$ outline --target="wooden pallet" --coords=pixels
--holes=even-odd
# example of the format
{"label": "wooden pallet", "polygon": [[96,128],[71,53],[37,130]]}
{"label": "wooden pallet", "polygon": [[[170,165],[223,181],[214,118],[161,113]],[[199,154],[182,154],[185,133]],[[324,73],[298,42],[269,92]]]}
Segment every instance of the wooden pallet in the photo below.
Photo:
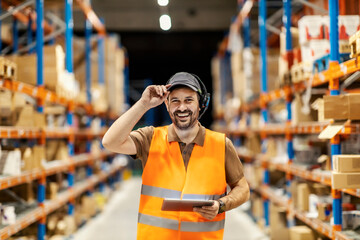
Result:
{"label": "wooden pallet", "polygon": [[360,30],[353,35],[349,38],[349,44],[351,49],[350,58],[354,58],[360,55]]}
{"label": "wooden pallet", "polygon": [[295,64],[291,67],[291,79],[292,83],[297,83],[303,81],[307,79],[311,76],[312,72],[311,71],[311,65],[310,63],[302,62],[303,63]]}
{"label": "wooden pallet", "polygon": [[9,79],[16,80],[16,71],[17,67],[16,63],[10,60],[3,57],[0,57],[0,77],[2,77],[6,79]]}

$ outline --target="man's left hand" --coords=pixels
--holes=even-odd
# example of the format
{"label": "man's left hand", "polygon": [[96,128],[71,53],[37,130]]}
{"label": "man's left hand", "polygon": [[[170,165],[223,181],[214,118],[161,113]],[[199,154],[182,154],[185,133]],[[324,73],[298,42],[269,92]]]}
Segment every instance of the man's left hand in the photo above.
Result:
{"label": "man's left hand", "polygon": [[214,201],[214,204],[212,206],[208,206],[198,207],[193,208],[193,211],[198,213],[205,218],[209,220],[212,220],[218,214],[219,208],[219,203],[218,201]]}

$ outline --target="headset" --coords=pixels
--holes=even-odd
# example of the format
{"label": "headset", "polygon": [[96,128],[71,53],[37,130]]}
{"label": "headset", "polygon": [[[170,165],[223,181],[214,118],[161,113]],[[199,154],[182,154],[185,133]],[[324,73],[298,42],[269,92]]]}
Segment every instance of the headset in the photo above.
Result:
{"label": "headset", "polygon": [[[200,91],[202,92],[198,92],[199,96],[200,96],[199,105],[200,108],[199,115],[198,119],[200,119],[207,109],[208,109],[210,101],[210,93],[208,93],[206,88],[204,84],[198,76],[194,74],[190,73],[188,73],[192,76],[197,80],[200,86]],[[167,84],[169,83],[173,76],[165,83]]]}
{"label": "headset", "polygon": [[197,75],[189,73],[199,82],[199,83],[201,87],[201,93],[199,94],[200,96],[199,104],[200,108],[199,115],[198,119],[200,119],[207,109],[208,109],[210,101],[210,93],[208,93],[206,88],[204,84],[201,80]]}

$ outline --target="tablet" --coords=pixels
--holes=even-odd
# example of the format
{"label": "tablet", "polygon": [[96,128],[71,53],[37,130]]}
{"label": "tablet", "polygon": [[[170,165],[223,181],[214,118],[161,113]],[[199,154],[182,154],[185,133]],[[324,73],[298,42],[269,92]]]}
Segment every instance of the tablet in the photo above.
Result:
{"label": "tablet", "polygon": [[214,202],[213,200],[198,200],[178,199],[174,199],[166,198],[163,200],[162,209],[160,210],[165,211],[193,211],[193,207],[212,206]]}

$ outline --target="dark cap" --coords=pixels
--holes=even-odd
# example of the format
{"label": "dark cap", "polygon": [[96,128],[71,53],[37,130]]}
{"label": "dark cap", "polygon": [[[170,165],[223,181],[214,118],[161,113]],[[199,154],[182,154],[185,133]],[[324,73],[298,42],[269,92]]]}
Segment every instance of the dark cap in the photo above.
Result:
{"label": "dark cap", "polygon": [[177,87],[181,86],[185,86],[190,88],[201,95],[202,93],[200,85],[197,79],[192,74],[185,72],[179,72],[174,75],[168,80],[167,84],[171,84],[171,86],[167,89],[170,91],[171,91]]}

